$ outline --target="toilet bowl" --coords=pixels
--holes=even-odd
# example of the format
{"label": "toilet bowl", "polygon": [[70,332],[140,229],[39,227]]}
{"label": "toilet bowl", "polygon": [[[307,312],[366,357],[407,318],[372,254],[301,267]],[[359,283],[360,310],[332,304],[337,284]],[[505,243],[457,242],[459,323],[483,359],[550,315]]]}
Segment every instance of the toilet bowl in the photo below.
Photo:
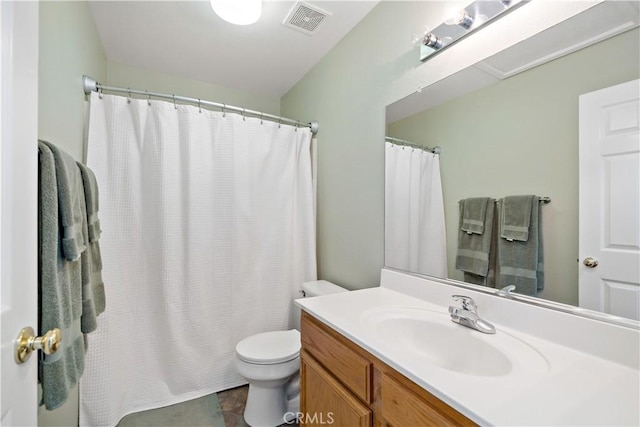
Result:
{"label": "toilet bowl", "polygon": [[239,374],[250,382],[250,388],[244,414],[245,421],[251,426],[276,426],[287,422],[284,417],[287,412],[298,412],[289,410],[288,402],[297,396],[299,389],[287,392],[287,384],[294,375],[298,373],[300,366],[300,333],[296,329],[285,331],[276,331],[257,334],[240,341],[236,347],[236,368]]}
{"label": "toilet bowl", "polygon": [[[295,326],[299,329],[265,332],[245,338],[237,344],[235,365],[238,373],[249,382],[249,391],[244,413],[244,419],[251,427],[275,427],[290,421],[294,418],[299,411],[299,385],[300,347],[299,319]],[[348,291],[330,282],[322,281],[305,282],[302,287],[305,297],[310,297]],[[300,317],[299,309],[296,309],[298,318]]]}

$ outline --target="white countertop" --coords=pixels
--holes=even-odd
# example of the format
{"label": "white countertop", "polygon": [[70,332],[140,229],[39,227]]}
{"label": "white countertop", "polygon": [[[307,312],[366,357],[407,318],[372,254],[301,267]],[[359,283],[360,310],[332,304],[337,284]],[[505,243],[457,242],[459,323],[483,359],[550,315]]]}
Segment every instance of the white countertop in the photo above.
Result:
{"label": "white countertop", "polygon": [[[383,271],[383,287],[295,300],[301,308],[359,345],[477,423],[483,425],[597,425],[602,426],[625,425],[640,425],[640,374],[638,357],[640,333],[600,322],[596,325],[588,319],[576,319],[577,316],[554,312],[549,319],[545,318],[547,310],[500,298],[478,295],[474,292],[418,278],[409,279],[421,286],[414,297],[404,286],[394,286],[396,274]],[[527,344],[538,352],[546,362],[544,369],[516,365],[511,373],[494,376],[469,375],[445,369],[428,362],[417,353],[381,340],[372,329],[370,319],[375,310],[396,307],[410,308],[437,312],[448,318],[447,306],[441,305],[443,293],[450,295],[452,290],[481,301],[478,314],[496,326],[498,339],[502,333]],[[523,321],[499,323],[501,306],[524,313],[529,324],[539,322],[540,333],[534,334],[516,327]],[[610,357],[606,350],[593,350],[605,346],[627,352],[621,359]],[[548,339],[544,336],[550,319],[555,335]],[[594,347],[592,340],[601,341]],[[636,354],[627,354],[635,348]],[[480,338],[491,340],[490,335]]]}

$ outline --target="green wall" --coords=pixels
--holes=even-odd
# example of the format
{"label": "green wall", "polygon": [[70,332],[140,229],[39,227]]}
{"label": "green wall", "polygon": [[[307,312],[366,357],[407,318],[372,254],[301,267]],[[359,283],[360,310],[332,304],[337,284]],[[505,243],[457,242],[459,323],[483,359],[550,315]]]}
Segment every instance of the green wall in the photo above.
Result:
{"label": "green wall", "polygon": [[278,97],[256,95],[246,91],[178,77],[150,70],[145,70],[110,61],[108,61],[108,86],[129,87],[137,89],[173,94],[218,102],[263,112],[279,115],[280,111],[280,101]]}
{"label": "green wall", "polygon": [[542,208],[546,287],[540,297],[574,305],[578,305],[578,268],[576,261],[578,254],[578,99],[579,95],[640,77],[640,30],[635,29],[428,110],[390,124],[387,134],[428,146],[440,145],[444,150],[440,158],[445,208],[449,270],[449,277],[462,281],[462,274],[455,269],[455,253],[457,246],[458,200],[469,197],[500,197],[513,194],[535,194],[552,197],[552,203]]}
{"label": "green wall", "polygon": [[423,27],[428,2],[382,2],[377,6],[293,88],[283,98],[281,104],[282,114],[306,120],[318,120],[321,126],[318,135],[318,208],[317,229],[319,277],[352,289],[376,286],[384,263],[383,229],[384,213],[384,164],[383,140],[385,124],[385,101],[388,85],[408,70],[420,64],[414,47],[411,43],[411,32]]}
{"label": "green wall", "polygon": [[424,63],[418,60],[418,47],[411,43],[414,34],[437,26],[450,8],[451,2],[437,1],[388,1],[380,3],[281,99],[282,115],[320,121],[318,152],[318,277],[355,289],[370,287],[379,284],[380,269],[384,264],[384,160],[385,106],[471,65],[592,7],[595,3],[579,2],[532,2],[455,45]]}
{"label": "green wall", "polygon": [[87,2],[40,2],[39,54],[39,113],[38,134],[40,139],[48,140],[64,149],[77,159],[81,160],[83,153],[83,136],[85,109],[85,100],[81,80],[84,74],[90,75],[100,82],[107,79],[107,61]]}
{"label": "green wall", "polygon": [[[88,74],[99,80],[105,80],[107,75],[107,61],[87,2],[40,2],[39,23],[39,62],[38,137],[58,145],[78,160],[82,160],[84,147],[83,141],[85,109],[85,98],[82,88],[81,79],[83,74]],[[78,410],[78,387],[70,392],[69,400],[59,408],[50,412],[40,406],[38,414],[38,422],[40,426],[77,426]]]}

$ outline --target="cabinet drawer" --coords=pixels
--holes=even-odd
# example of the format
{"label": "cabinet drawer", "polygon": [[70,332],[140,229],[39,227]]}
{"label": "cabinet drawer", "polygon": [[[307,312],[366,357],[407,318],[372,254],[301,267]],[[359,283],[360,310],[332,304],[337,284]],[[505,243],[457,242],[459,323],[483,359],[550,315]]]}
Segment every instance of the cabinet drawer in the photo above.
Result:
{"label": "cabinet drawer", "polygon": [[367,403],[371,403],[371,379],[372,363],[351,348],[354,344],[349,343],[345,338],[303,312],[301,325],[302,333],[302,346],[342,383],[355,395]]}
{"label": "cabinet drawer", "polygon": [[415,426],[471,426],[475,424],[452,408],[425,391],[424,395],[428,394],[429,399],[423,399],[397,380],[385,373],[382,377],[382,414],[385,422],[394,427]]}

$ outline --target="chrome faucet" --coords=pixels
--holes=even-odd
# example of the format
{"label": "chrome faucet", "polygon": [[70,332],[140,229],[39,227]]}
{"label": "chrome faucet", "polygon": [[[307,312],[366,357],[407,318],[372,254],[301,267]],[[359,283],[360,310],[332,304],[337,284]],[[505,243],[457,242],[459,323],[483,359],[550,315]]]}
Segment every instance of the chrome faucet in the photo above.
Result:
{"label": "chrome faucet", "polygon": [[514,285],[509,285],[500,289],[497,293],[498,295],[503,296],[509,296],[516,288],[516,286]]}
{"label": "chrome faucet", "polygon": [[454,301],[461,301],[462,307],[452,306],[449,307],[449,312],[451,316],[451,320],[454,322],[470,328],[475,329],[483,333],[492,334],[496,333],[495,327],[490,323],[478,316],[477,311],[477,306],[471,297],[460,295],[452,295]]}

